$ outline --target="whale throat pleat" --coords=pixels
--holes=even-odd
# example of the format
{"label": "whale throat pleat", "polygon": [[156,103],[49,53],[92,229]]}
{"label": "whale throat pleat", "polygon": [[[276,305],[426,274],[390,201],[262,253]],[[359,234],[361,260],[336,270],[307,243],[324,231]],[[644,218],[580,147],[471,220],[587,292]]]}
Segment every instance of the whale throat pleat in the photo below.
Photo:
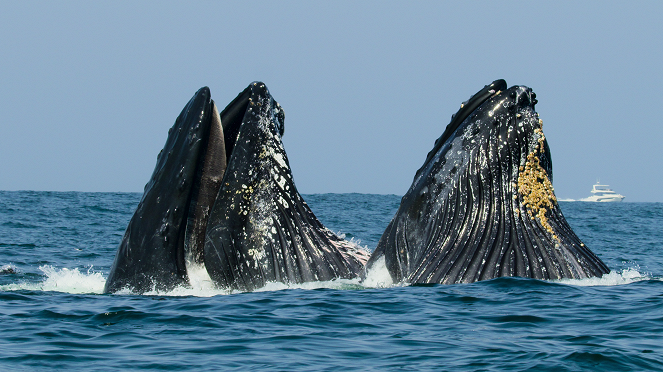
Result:
{"label": "whale throat pleat", "polygon": [[411,283],[466,283],[506,276],[515,276],[542,279],[581,278],[601,275],[610,271],[606,265],[580,241],[564,218],[554,195],[552,185],[552,165],[549,148],[542,130],[542,122],[534,110],[535,96],[529,88],[516,86],[506,90],[504,82],[498,80],[475,95],[461,107],[416,174],[412,185],[403,198],[398,211],[385,231],[367,266],[368,270],[382,256],[393,280]]}
{"label": "whale throat pleat", "polygon": [[[207,270],[217,286],[242,290],[254,290],[270,282],[298,283],[329,280],[337,278],[354,278],[361,274],[369,255],[362,250],[337,236],[321,224],[297,191],[282,141],[284,113],[264,86],[258,83],[247,88],[234,102],[246,102],[245,111],[228,108],[221,115],[223,121],[225,117],[239,124],[233,149],[228,161],[228,167],[211,213],[207,229],[204,259]],[[226,138],[230,135],[224,123]]]}

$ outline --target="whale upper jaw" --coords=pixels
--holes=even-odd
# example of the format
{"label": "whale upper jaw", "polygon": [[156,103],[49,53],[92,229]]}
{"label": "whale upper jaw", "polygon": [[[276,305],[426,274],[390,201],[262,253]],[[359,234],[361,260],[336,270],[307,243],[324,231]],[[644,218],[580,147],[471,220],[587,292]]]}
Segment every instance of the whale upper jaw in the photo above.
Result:
{"label": "whale upper jaw", "polygon": [[601,275],[609,271],[606,265],[581,242],[565,220],[557,203],[552,185],[552,164],[549,147],[542,130],[542,122],[535,110],[536,96],[529,87],[519,86],[508,88],[503,80],[497,80],[480,91],[461,106],[417,173],[395,216],[385,231],[368,264],[368,270],[382,256],[393,280],[414,283],[452,283],[471,282],[503,276],[517,276],[541,279],[578,278]]}
{"label": "whale upper jaw", "polygon": [[166,143],[157,158],[157,163],[150,179],[146,185],[143,195],[128,225],[119,247],[105,286],[104,292],[114,292],[124,288],[137,292],[144,292],[152,289],[165,290],[187,282],[185,244],[185,237],[191,212],[195,207],[196,196],[194,192],[200,182],[200,174],[206,151],[215,107],[208,88],[204,87],[197,92],[186,105],[169,131]]}
{"label": "whale upper jaw", "polygon": [[166,291],[189,282],[187,272],[190,265],[204,266],[218,287],[252,291],[270,281],[297,283],[306,281],[356,277],[363,270],[368,254],[333,234],[320,223],[297,192],[281,138],[284,131],[284,112],[263,83],[254,82],[238,95],[220,114],[207,87],[201,88],[186,105],[170,130],[164,149],[160,152],[155,169],[119,246],[104,289],[106,293],[126,289],[139,293],[153,290]]}

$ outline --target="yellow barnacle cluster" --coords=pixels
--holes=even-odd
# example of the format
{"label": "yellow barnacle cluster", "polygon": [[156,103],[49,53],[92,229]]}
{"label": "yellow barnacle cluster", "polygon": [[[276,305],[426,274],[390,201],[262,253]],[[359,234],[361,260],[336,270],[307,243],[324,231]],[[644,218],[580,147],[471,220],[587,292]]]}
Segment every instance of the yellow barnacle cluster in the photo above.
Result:
{"label": "yellow barnacle cluster", "polygon": [[553,187],[547,174],[541,165],[537,152],[543,153],[545,137],[541,129],[535,129],[535,133],[539,136],[537,145],[533,151],[527,155],[527,159],[524,167],[519,167],[519,172],[517,186],[517,190],[522,196],[523,202],[531,219],[538,218],[541,224],[552,236],[556,240],[558,240],[547,220],[546,211],[554,207],[556,200]]}
{"label": "yellow barnacle cluster", "polygon": [[263,146],[259,154],[258,153],[258,158],[261,159],[265,158],[267,155],[267,150],[266,146]]}

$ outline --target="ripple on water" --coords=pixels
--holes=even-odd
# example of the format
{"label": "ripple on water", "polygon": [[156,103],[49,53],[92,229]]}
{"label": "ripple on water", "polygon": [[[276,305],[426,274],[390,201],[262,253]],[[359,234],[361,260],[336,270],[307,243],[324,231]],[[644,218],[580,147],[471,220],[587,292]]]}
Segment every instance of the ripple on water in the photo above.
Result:
{"label": "ripple on water", "polygon": [[[102,295],[105,278],[126,225],[141,194],[0,192],[0,240],[0,369],[5,370],[133,370],[156,369],[179,370],[404,370],[533,370],[566,371],[589,370],[663,370],[663,259],[660,253],[662,208],[657,205],[590,206],[585,203],[564,203],[562,207],[574,230],[614,271],[604,277],[574,281],[545,281],[517,278],[502,278],[471,284],[410,286],[392,283],[384,270],[372,273],[368,281],[342,280],[289,286],[274,282],[253,293],[217,290],[204,276],[197,276],[192,285],[163,293]],[[327,194],[307,199],[314,212],[330,229],[361,239],[363,244],[373,248],[399,204],[398,196],[342,195]],[[16,222],[34,227],[10,227],[6,222]],[[624,216],[637,219],[637,224],[624,223]]]}

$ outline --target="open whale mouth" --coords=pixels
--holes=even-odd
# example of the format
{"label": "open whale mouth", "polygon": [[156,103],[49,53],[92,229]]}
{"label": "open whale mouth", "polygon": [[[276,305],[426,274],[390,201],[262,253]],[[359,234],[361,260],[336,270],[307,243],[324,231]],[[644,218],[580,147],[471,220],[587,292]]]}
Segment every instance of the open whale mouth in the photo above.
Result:
{"label": "open whale mouth", "polygon": [[[256,104],[251,97],[253,88],[266,89],[263,83],[254,83],[242,92],[220,113],[213,100],[209,99],[209,103],[203,105],[201,116],[205,116],[205,112],[210,112],[203,126],[208,127],[206,136],[202,138],[203,143],[197,160],[194,180],[187,205],[186,220],[182,225],[180,236],[181,244],[179,250],[184,257],[185,264],[203,264],[203,249],[209,216],[220,189],[223,184],[223,179],[239,138],[245,115],[250,114],[249,106]],[[277,103],[277,112],[276,117],[280,120],[279,135],[283,136],[283,111]],[[202,88],[192,100],[199,94],[209,94],[209,88]]]}
{"label": "open whale mouth", "polygon": [[[247,151],[240,146],[250,144],[250,140],[243,140],[243,124],[251,120],[245,120],[245,115],[255,115],[255,111],[264,103],[258,97],[268,94],[267,89],[263,83],[254,82],[237,96],[223,111],[219,112],[215,102],[210,98],[209,87],[201,88],[194,96],[185,110],[193,103],[192,113],[199,113],[200,121],[190,127],[190,141],[200,141],[197,157],[193,156],[196,161],[190,164],[189,172],[196,168],[190,187],[188,199],[185,203],[184,219],[179,230],[177,253],[181,274],[186,281],[185,268],[191,265],[204,266],[204,247],[210,213],[214,208],[215,202],[223,187],[225,172],[232,172],[233,154],[236,149]],[[276,122],[275,129],[279,136],[283,135],[284,112],[279,104],[274,101],[273,118]],[[201,131],[199,137],[196,131]],[[188,172],[181,170],[182,174]]]}
{"label": "open whale mouth", "polygon": [[207,87],[201,88],[180,113],[157,160],[156,167],[120,244],[105,287],[105,292],[115,292],[124,288],[141,293],[152,289],[167,290],[183,284],[189,284],[188,272],[191,265],[202,266],[218,287],[245,290],[257,289],[270,281],[290,283],[357,277],[369,255],[335,235],[321,224],[297,192],[281,138],[284,131],[284,112],[263,83],[255,82],[238,95],[223,111],[219,112]]}
{"label": "open whale mouth", "polygon": [[[261,104],[257,97],[269,94],[264,84],[255,82],[245,89],[221,113],[212,99],[209,88],[204,87],[197,91],[184,108],[169,131],[166,143],[157,158],[157,163],[134,215],[128,226],[112,267],[106,287],[107,292],[127,287],[135,291],[142,292],[155,285],[158,290],[188,283],[187,266],[193,264],[201,265],[208,219],[227,173],[232,172],[233,154],[241,147],[244,117],[252,114],[251,105]],[[279,104],[274,104],[274,119],[280,121],[276,127],[279,135],[283,134],[284,113]]]}

